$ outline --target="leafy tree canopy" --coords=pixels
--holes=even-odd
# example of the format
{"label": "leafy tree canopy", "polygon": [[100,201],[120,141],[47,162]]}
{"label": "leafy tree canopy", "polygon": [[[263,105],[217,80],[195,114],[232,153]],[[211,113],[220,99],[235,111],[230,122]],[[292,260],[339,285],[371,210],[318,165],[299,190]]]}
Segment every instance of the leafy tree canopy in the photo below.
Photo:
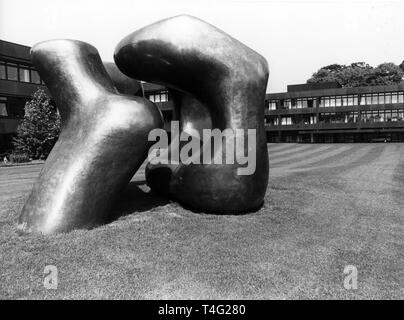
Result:
{"label": "leafy tree canopy", "polygon": [[404,74],[404,61],[399,65],[392,63],[382,63],[375,68],[364,62],[355,62],[348,65],[333,64],[321,68],[308,79],[306,83],[319,83],[332,81],[338,83],[343,87],[373,86],[376,85],[387,85],[396,84],[402,81]]}
{"label": "leafy tree canopy", "polygon": [[60,117],[55,108],[51,103],[50,97],[45,92],[43,89],[39,88],[33,95],[31,100],[26,102],[25,109],[25,114],[23,120],[17,130],[17,134],[13,141],[13,145],[18,153],[26,153],[31,159],[44,159],[47,157],[57,140],[60,132]]}

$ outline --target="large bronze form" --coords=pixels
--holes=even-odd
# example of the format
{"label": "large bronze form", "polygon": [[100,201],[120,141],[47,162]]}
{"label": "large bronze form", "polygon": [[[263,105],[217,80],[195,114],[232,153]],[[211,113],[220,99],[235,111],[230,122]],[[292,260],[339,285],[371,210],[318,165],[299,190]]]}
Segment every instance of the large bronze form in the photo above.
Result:
{"label": "large bronze form", "polygon": [[143,88],[141,82],[127,76],[121,72],[113,62],[102,62],[108,74],[119,93],[124,94],[133,95],[143,97],[144,95]]}
{"label": "large bronze form", "polygon": [[127,184],[146,157],[150,146],[147,139],[150,130],[162,126],[161,114],[155,105],[144,98],[132,96],[120,95],[107,73],[96,49],[87,43],[69,40],[54,40],[36,44],[32,49],[32,60],[56,102],[62,121],[61,135],[49,156],[19,218],[19,230],[38,232],[45,234],[68,231],[74,228],[89,228],[104,222],[116,196]]}
{"label": "large bronze form", "polygon": [[146,173],[147,182],[152,189],[164,193],[193,209],[217,213],[239,213],[253,210],[262,205],[268,182],[268,158],[264,125],[264,103],[268,74],[267,62],[262,56],[222,31],[203,21],[190,16],[177,16],[153,24],[134,32],[123,39],[116,48],[114,57],[116,65],[124,73],[133,78],[161,84],[173,89],[176,107],[180,115],[181,128],[184,132],[190,128],[200,131],[208,126],[222,130],[227,129],[256,129],[256,146],[244,144],[244,150],[247,155],[248,147],[256,148],[256,171],[250,175],[239,175],[237,169],[244,166],[237,163],[231,164],[149,164]]}

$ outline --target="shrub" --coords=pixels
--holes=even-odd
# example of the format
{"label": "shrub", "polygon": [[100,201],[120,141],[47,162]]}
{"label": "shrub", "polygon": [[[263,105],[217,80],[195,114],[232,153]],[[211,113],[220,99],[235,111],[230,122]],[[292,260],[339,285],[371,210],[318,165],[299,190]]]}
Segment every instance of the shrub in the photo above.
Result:
{"label": "shrub", "polygon": [[25,108],[25,113],[24,118],[17,130],[17,136],[12,140],[17,154],[26,154],[33,159],[46,159],[57,140],[60,130],[60,117],[56,110],[55,106],[52,105],[50,98],[43,89],[39,88],[34,94],[31,100],[26,103]]}
{"label": "shrub", "polygon": [[14,154],[10,154],[9,158],[11,162],[18,163],[22,163],[31,161],[30,160],[29,155],[26,153],[12,153]]}

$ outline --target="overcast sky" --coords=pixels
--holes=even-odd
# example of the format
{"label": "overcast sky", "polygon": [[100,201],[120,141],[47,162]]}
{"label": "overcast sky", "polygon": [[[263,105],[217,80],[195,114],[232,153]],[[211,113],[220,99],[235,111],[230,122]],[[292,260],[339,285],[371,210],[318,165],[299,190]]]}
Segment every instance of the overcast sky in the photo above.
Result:
{"label": "overcast sky", "polygon": [[165,18],[184,13],[196,16],[218,27],[263,55],[269,63],[270,73],[268,92],[281,92],[286,90],[287,84],[303,83],[317,70],[322,66],[334,63],[347,64],[358,61],[364,61],[372,65],[388,62],[401,63],[404,59],[404,1],[368,0],[357,1],[307,0],[280,1],[262,0],[224,0],[220,1],[174,0],[68,0],[0,0],[0,39],[32,46],[35,42],[56,38],[65,38],[76,39],[88,42],[97,47],[103,60],[113,61],[113,52],[116,45],[124,36],[139,28]]}

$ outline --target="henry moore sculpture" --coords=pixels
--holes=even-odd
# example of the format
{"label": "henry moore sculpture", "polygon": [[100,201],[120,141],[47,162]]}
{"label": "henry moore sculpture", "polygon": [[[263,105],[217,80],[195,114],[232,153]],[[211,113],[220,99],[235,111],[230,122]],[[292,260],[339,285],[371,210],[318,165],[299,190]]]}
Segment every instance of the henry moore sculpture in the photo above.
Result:
{"label": "henry moore sculpture", "polygon": [[62,121],[62,127],[60,137],[52,150],[26,203],[19,219],[19,230],[39,232],[46,234],[67,231],[74,228],[95,226],[104,221],[115,198],[126,185],[147,156],[148,148],[147,137],[150,130],[162,126],[161,114],[155,105],[146,99],[139,97],[120,95],[109,77],[95,48],[85,42],[66,40],[54,40],[37,44],[32,49],[32,60],[56,102]]}
{"label": "henry moore sculpture", "polygon": [[[152,189],[196,210],[218,213],[236,213],[254,210],[262,204],[268,181],[268,159],[264,126],[264,103],[268,74],[267,63],[263,57],[222,31],[203,21],[189,16],[176,16],[156,23],[134,32],[122,40],[115,49],[115,63],[126,76],[122,75],[114,64],[106,63],[104,67],[96,49],[87,43],[71,40],[56,40],[39,43],[32,50],[32,60],[55,100],[62,119],[62,129],[59,139],[48,158],[19,218],[19,229],[47,234],[68,231],[75,228],[90,228],[103,222],[119,192],[126,186],[146,157],[151,144],[148,140],[148,134],[153,129],[162,127],[162,116],[155,104],[134,94],[141,94],[141,86],[126,77],[165,85],[170,90],[181,125],[181,131],[193,133],[192,129],[200,132],[206,128],[241,130],[255,129],[255,146],[244,144],[240,147],[246,152],[253,147],[256,159],[256,169],[251,175],[238,175],[241,164],[186,164],[182,163],[160,164],[149,164],[146,170],[147,183]],[[128,89],[135,91],[132,96],[119,94],[117,88],[122,92]]]}
{"label": "henry moore sculpture", "polygon": [[[217,28],[199,19],[189,16],[179,16],[163,20],[134,32],[120,42],[115,51],[115,62],[122,72],[133,78],[162,84],[177,91],[175,102],[179,112],[183,130],[191,127],[197,130],[210,123],[212,128],[225,129],[256,129],[256,171],[251,175],[240,176],[237,172],[240,164],[194,164],[186,165],[182,163],[165,165],[161,164],[147,166],[146,180],[152,189],[168,193],[170,197],[194,209],[218,213],[238,213],[256,209],[262,204],[267,186],[268,176],[268,159],[264,126],[264,103],[268,74],[268,67],[265,59],[257,53]],[[244,147],[246,154],[248,147],[245,143]]]}

